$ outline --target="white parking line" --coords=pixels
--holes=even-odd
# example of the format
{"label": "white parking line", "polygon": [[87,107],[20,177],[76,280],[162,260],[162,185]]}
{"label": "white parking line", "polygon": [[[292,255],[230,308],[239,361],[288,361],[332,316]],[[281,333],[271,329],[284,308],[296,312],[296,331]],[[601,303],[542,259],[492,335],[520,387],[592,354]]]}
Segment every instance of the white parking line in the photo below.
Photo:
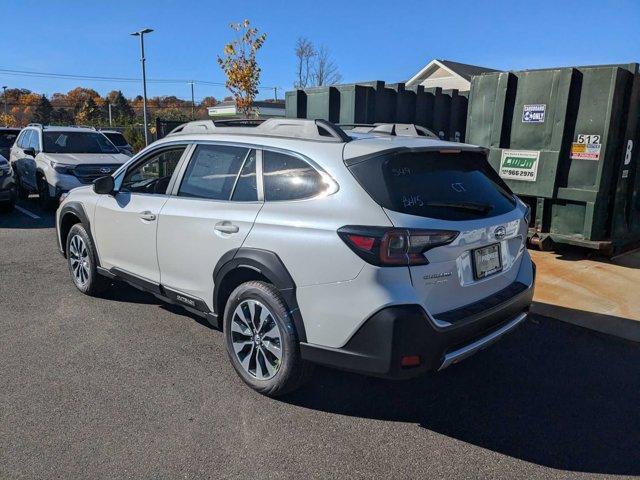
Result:
{"label": "white parking line", "polygon": [[15,205],[15,209],[32,218],[37,220],[41,218],[37,215],[17,205]]}

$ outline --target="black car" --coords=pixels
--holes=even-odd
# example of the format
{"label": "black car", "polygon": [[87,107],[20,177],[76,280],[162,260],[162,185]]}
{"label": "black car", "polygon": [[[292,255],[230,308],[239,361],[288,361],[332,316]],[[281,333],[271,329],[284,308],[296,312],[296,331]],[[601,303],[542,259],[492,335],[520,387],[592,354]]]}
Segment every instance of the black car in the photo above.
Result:
{"label": "black car", "polygon": [[14,143],[17,137],[21,130],[17,128],[0,128],[0,153],[5,159],[9,160],[10,156],[10,150]]}
{"label": "black car", "polygon": [[120,153],[130,156],[133,156],[133,148],[128,142],[122,133],[117,131],[104,130],[99,131],[104,135],[116,146]]}

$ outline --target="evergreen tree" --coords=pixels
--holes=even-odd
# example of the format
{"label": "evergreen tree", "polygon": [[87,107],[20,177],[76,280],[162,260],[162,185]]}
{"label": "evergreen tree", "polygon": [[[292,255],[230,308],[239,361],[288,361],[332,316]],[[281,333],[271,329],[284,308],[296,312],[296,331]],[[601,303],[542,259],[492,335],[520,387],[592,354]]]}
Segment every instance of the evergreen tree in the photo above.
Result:
{"label": "evergreen tree", "polygon": [[74,124],[74,117],[72,113],[69,109],[65,108],[57,108],[52,111],[51,117],[51,124],[65,126]]}
{"label": "evergreen tree", "polygon": [[42,95],[39,100],[38,104],[36,106],[33,114],[31,118],[31,122],[40,123],[45,125],[51,123],[51,116],[53,111],[53,107],[45,95]]}
{"label": "evergreen tree", "polygon": [[120,123],[129,123],[134,117],[134,112],[132,107],[127,99],[123,95],[121,91],[116,91],[110,93],[107,98],[112,105],[112,116]]}

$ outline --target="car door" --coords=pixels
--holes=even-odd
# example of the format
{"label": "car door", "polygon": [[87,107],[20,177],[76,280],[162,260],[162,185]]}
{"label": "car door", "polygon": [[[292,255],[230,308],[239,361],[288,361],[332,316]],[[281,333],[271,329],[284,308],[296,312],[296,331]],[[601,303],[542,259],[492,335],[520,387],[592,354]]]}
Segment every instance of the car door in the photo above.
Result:
{"label": "car door", "polygon": [[189,146],[185,144],[162,147],[149,153],[134,163],[116,178],[114,195],[102,195],[95,206],[94,225],[96,245],[102,268],[110,269],[134,282],[142,283],[146,287],[157,287],[160,281],[156,245],[156,235],[160,211],[168,199],[167,190],[177,166]]}
{"label": "car door", "polygon": [[34,190],[36,189],[35,176],[35,158],[25,155],[24,149],[30,147],[30,138],[37,133],[32,129],[25,129],[21,134],[11,151],[11,162],[15,169],[23,185],[27,186]]}
{"label": "car door", "polygon": [[41,154],[42,150],[41,146],[40,131],[36,130],[32,130],[32,133],[29,139],[27,146],[33,149],[35,153],[33,157],[29,155],[25,156],[25,163],[28,169],[27,177],[29,184],[37,188],[38,184],[37,179],[38,161],[42,162],[44,160]]}
{"label": "car door", "polygon": [[213,274],[215,266],[223,255],[233,249],[240,247],[249,232],[262,205],[256,174],[259,152],[246,147],[216,144],[201,144],[196,147],[190,161],[184,165],[180,181],[175,184],[173,194],[162,208],[158,228],[157,245],[162,284],[166,291],[183,303],[198,307],[206,304],[209,310],[213,310]]}

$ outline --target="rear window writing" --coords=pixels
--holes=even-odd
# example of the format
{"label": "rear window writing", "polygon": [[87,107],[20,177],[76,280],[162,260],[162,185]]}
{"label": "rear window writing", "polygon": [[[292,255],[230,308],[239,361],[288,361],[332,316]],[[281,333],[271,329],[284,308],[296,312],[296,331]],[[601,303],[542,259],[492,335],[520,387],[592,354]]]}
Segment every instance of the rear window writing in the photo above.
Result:
{"label": "rear window writing", "polygon": [[391,210],[419,216],[450,220],[464,220],[501,215],[513,209],[515,204],[511,191],[490,166],[481,152],[444,153],[425,151],[427,152],[394,153],[383,155],[352,165],[350,169],[356,178],[377,203]]}

